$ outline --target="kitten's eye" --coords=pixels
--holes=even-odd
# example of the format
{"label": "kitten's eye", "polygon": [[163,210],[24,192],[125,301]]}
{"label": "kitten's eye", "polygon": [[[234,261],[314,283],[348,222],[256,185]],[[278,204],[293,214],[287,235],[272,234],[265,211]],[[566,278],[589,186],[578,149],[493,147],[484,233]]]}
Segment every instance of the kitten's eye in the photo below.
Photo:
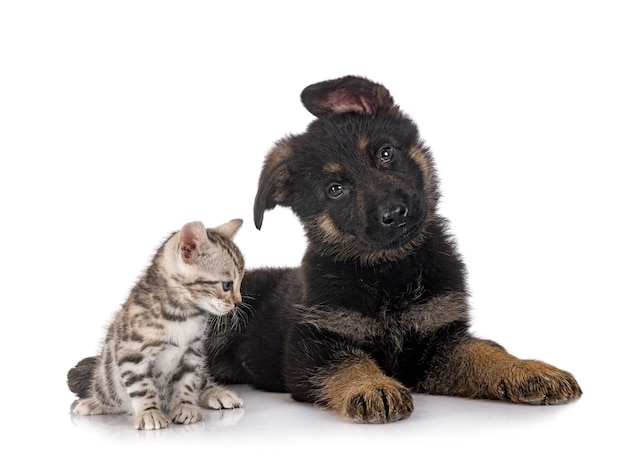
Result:
{"label": "kitten's eye", "polygon": [[329,198],[336,199],[342,196],[345,192],[345,188],[340,184],[333,184],[329,186],[328,191]]}
{"label": "kitten's eye", "polygon": [[222,285],[223,291],[227,292],[232,290],[233,288],[233,282],[231,281],[225,281],[221,283]]}
{"label": "kitten's eye", "polygon": [[379,159],[384,163],[388,163],[393,160],[395,153],[395,149],[391,146],[386,145],[380,148],[378,152]]}

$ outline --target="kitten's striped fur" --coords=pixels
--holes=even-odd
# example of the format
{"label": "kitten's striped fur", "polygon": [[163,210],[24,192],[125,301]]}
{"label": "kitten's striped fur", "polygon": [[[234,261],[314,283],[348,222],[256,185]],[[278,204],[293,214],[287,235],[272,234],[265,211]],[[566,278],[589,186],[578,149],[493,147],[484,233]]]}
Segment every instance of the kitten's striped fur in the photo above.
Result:
{"label": "kitten's striped fur", "polygon": [[200,221],[186,224],[181,230],[171,235],[157,252],[151,264],[131,291],[128,299],[116,315],[109,327],[100,355],[95,360],[96,365],[87,396],[78,401],[72,411],[80,415],[126,413],[133,413],[135,429],[158,429],[166,427],[169,422],[188,424],[198,421],[203,416],[199,406],[215,409],[241,407],[242,401],[236,394],[215,384],[204,368],[203,344],[205,336],[212,336],[207,328],[222,326],[209,320],[231,313],[235,316],[241,301],[240,285],[244,270],[244,259],[231,239],[243,223],[240,219],[234,219],[216,228],[206,229]]}

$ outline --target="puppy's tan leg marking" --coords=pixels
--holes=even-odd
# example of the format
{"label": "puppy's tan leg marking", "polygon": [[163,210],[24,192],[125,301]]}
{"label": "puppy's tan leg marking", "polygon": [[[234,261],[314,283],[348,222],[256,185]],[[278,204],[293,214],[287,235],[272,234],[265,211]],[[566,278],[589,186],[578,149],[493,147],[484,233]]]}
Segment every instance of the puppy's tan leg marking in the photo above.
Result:
{"label": "puppy's tan leg marking", "polygon": [[574,377],[570,373],[543,362],[534,360],[521,360],[509,354],[497,344],[486,340],[473,339],[463,343],[454,350],[449,366],[444,375],[439,377],[431,392],[456,395],[465,397],[508,400],[514,403],[537,404],[559,404],[578,398],[582,393],[581,389]]}
{"label": "puppy's tan leg marking", "polygon": [[366,357],[344,362],[333,368],[332,372],[327,378],[323,386],[324,394],[330,409],[347,418],[357,422],[366,423],[384,423],[398,420],[408,417],[413,411],[413,403],[410,391],[400,383],[385,375],[376,365],[373,361]]}

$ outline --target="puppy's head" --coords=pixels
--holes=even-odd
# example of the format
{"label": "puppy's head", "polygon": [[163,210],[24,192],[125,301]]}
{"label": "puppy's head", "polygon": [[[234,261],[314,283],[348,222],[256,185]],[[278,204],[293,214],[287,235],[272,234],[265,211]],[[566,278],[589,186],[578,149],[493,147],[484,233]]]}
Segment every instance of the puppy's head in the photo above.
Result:
{"label": "puppy's head", "polygon": [[421,243],[428,223],[435,213],[439,195],[435,170],[429,152],[420,139],[416,125],[402,113],[385,87],[364,78],[349,76],[315,84],[304,89],[301,96],[304,106],[317,117],[303,134],[286,137],[277,142],[266,158],[260,178],[254,209],[255,224],[260,230],[265,211],[278,205],[290,207],[300,219],[310,242],[317,252],[341,260],[353,259],[369,264],[400,259]]}

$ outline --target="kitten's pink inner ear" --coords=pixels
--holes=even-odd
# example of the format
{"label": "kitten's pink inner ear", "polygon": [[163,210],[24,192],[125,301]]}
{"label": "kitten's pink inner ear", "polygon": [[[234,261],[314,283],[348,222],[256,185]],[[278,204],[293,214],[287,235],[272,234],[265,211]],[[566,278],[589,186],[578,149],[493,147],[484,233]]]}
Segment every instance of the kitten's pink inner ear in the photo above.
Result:
{"label": "kitten's pink inner ear", "polygon": [[191,243],[181,243],[180,248],[184,261],[189,264],[189,263],[193,262],[196,255],[197,245],[193,242]]}
{"label": "kitten's pink inner ear", "polygon": [[179,237],[179,248],[181,251],[183,258],[186,263],[190,263],[194,261],[198,254],[198,248],[203,242],[207,241],[206,230],[204,226],[201,222],[197,221],[196,222],[188,223],[181,229]]}

